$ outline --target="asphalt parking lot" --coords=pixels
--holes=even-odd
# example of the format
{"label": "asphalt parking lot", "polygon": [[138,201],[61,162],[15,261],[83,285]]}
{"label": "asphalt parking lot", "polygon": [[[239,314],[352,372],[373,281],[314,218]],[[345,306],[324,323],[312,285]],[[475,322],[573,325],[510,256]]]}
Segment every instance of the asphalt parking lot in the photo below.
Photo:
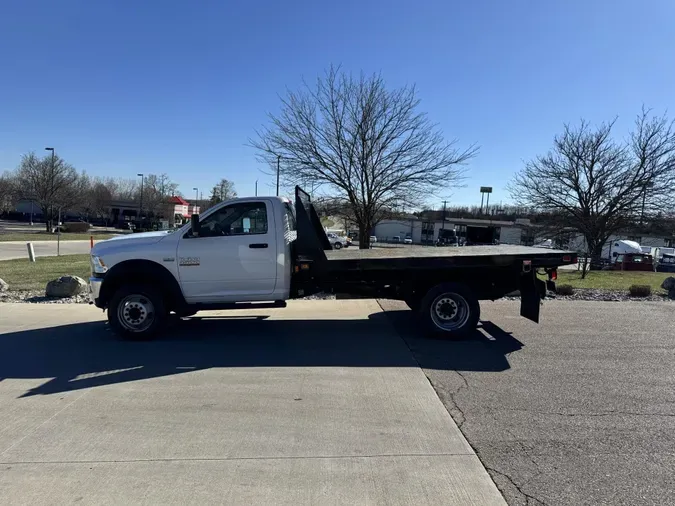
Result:
{"label": "asphalt parking lot", "polygon": [[86,305],[58,305],[0,304],[0,504],[234,504],[371,504],[502,505],[502,496],[376,301],[330,301],[294,301],[284,310],[246,310],[206,313],[176,324],[158,341],[133,343],[118,340],[107,329],[101,311]]}
{"label": "asphalt parking lot", "polygon": [[419,338],[399,302],[382,302],[435,389],[511,505],[535,504],[558,505],[675,505],[675,307],[674,303],[547,301],[542,308],[542,323],[537,325],[518,317],[517,302],[502,301],[482,304],[483,327],[474,338],[453,343]]}

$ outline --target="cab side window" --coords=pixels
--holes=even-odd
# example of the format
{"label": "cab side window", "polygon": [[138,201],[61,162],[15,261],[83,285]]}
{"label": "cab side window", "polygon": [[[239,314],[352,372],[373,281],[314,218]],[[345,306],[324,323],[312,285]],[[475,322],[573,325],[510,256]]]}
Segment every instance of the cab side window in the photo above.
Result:
{"label": "cab side window", "polygon": [[200,230],[199,237],[209,237],[265,234],[268,230],[268,219],[266,206],[264,202],[249,202],[247,203],[239,203],[224,207],[204,219],[200,224]]}

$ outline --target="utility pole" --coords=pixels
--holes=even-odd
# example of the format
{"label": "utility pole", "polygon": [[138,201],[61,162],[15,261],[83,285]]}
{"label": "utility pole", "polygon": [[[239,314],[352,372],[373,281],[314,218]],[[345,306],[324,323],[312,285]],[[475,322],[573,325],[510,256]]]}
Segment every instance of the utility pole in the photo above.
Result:
{"label": "utility pole", "polygon": [[258,179],[256,179],[255,184],[255,196],[258,196]]}
{"label": "utility pole", "polygon": [[145,174],[139,173],[138,172],[137,176],[141,177],[141,187],[140,196],[139,215],[139,221],[140,219],[142,214],[143,196],[144,175]]}
{"label": "utility pole", "polygon": [[643,196],[641,210],[640,220],[639,225],[643,227],[644,219],[644,214],[646,202],[646,198],[648,186],[653,186],[653,183],[646,183],[644,186],[643,192]]}
{"label": "utility pole", "polygon": [[277,164],[276,183],[276,196],[279,196],[279,192],[280,172],[280,161],[281,155],[277,155]]}
{"label": "utility pole", "polygon": [[447,201],[443,201],[443,206],[442,221],[442,225],[441,229],[444,230],[445,226],[446,208]]}

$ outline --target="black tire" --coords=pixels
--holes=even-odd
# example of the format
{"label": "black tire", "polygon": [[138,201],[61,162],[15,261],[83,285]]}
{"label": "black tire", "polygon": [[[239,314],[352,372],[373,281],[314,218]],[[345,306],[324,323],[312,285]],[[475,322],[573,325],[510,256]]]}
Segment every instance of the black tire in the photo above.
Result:
{"label": "black tire", "polygon": [[467,286],[459,283],[442,283],[429,290],[422,300],[419,311],[428,330],[433,335],[450,339],[464,337],[476,330],[480,315],[480,305],[478,300]]}
{"label": "black tire", "polygon": [[[113,295],[108,306],[108,318],[109,324],[114,333],[125,339],[134,340],[148,340],[153,338],[164,328],[168,315],[161,292],[150,285],[127,285],[119,288]],[[134,330],[134,322],[138,323]]]}
{"label": "black tire", "polygon": [[338,242],[337,242],[333,244],[333,249],[338,250],[340,250],[342,247],[342,243]]}

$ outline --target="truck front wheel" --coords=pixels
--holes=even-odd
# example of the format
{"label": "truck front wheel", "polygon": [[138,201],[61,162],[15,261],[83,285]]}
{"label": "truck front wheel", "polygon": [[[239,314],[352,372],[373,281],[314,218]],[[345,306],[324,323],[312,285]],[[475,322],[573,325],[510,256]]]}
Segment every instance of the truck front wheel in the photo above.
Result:
{"label": "truck front wheel", "polygon": [[423,317],[429,331],[435,335],[449,338],[462,337],[475,330],[480,317],[480,304],[469,288],[459,283],[444,283],[434,287],[426,294],[421,303],[420,313]]}
{"label": "truck front wheel", "polygon": [[149,285],[132,285],[120,287],[111,298],[108,308],[108,320],[112,330],[123,338],[134,340],[145,340],[153,338],[164,325],[167,318],[167,313],[161,293]]}

